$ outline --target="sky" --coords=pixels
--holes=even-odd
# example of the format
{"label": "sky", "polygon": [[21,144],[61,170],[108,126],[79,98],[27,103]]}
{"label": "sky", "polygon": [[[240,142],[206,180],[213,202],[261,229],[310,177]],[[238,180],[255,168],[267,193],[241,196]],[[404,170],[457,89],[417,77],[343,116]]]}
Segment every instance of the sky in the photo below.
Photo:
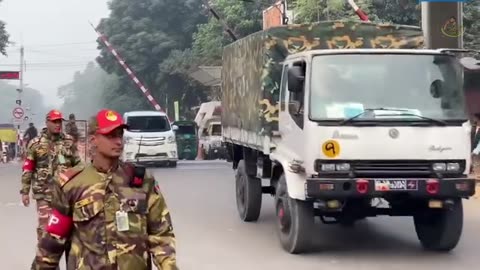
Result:
{"label": "sky", "polygon": [[[0,70],[19,70],[20,56],[20,46],[23,42],[25,52],[26,70],[24,74],[24,82],[27,86],[38,90],[44,95],[44,99],[47,106],[59,107],[63,102],[57,96],[57,89],[61,86],[72,82],[75,71],[82,71],[88,62],[93,61],[98,54],[96,41],[97,35],[90,25],[89,20],[96,26],[102,17],[107,17],[109,13],[107,5],[108,0],[3,0],[0,4],[0,19],[6,23],[6,28],[14,45],[7,48],[8,57],[0,56]],[[18,85],[17,80],[13,83]]]}

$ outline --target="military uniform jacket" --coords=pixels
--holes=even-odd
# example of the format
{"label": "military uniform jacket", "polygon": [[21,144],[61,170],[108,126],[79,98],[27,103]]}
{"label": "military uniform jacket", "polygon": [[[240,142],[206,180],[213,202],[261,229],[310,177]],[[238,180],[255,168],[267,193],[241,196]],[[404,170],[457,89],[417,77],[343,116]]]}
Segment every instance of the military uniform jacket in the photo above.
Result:
{"label": "military uniform jacket", "polygon": [[[63,251],[63,246],[66,240],[71,241],[71,249],[68,257],[67,270],[144,270],[151,269],[151,257],[159,270],[177,270],[176,262],[175,241],[170,215],[163,197],[152,176],[146,175],[140,187],[130,187],[131,175],[133,171],[133,165],[121,164],[115,172],[106,174],[98,172],[91,164],[84,167],[72,168],[60,177],[54,188],[52,205],[53,211],[52,217],[58,215],[71,220],[72,226],[69,236],[54,235],[48,227],[40,242],[36,260],[36,269],[54,269],[58,264]],[[121,229],[116,216],[119,212],[126,213],[128,226],[128,230]]]}
{"label": "military uniform jacket", "polygon": [[79,136],[79,132],[77,127],[75,123],[70,121],[65,126],[65,133],[69,134],[70,135],[76,140],[78,140]]}
{"label": "military uniform jacket", "polygon": [[29,194],[31,188],[33,195],[33,199],[51,201],[50,186],[53,178],[67,169],[80,164],[81,160],[76,147],[71,136],[60,133],[53,139],[48,137],[46,129],[43,129],[40,135],[29,142],[27,149],[26,159],[23,167],[21,194]]}

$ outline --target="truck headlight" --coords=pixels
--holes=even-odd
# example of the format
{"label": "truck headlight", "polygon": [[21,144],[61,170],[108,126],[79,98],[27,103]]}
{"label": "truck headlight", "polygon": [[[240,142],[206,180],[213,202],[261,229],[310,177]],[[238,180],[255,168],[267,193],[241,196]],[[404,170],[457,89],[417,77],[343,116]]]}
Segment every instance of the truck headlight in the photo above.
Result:
{"label": "truck headlight", "polygon": [[449,163],[435,163],[432,165],[432,169],[437,172],[446,171],[459,171],[461,166],[460,165],[458,162],[453,162]]}
{"label": "truck headlight", "polygon": [[459,171],[460,169],[460,164],[455,162],[453,163],[447,163],[447,171]]}
{"label": "truck headlight", "polygon": [[333,164],[335,163],[328,164],[329,163],[325,164],[321,164],[321,170],[324,171],[349,171],[350,169],[350,164],[348,163],[341,163]]}
{"label": "truck headlight", "polygon": [[167,142],[171,144],[175,143],[176,141],[174,136],[170,136],[167,138]]}

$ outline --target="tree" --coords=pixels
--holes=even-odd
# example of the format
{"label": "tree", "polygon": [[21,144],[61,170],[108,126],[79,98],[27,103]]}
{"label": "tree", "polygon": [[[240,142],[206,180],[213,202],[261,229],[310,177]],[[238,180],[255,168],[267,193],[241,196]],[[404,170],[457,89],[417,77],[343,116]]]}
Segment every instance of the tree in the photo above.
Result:
{"label": "tree", "polygon": [[[262,1],[253,0],[249,1],[229,0],[213,0],[211,5],[238,37],[241,38],[258,31],[262,29],[262,10],[274,2],[274,0]],[[192,48],[194,56],[198,58],[198,61],[205,65],[221,65],[221,60],[223,47],[234,41],[225,32],[220,22],[215,17],[210,17],[207,23],[198,25],[198,30],[194,35]]]}
{"label": "tree", "polygon": [[[357,0],[356,3],[362,10],[368,14],[370,20],[376,22],[381,22],[411,25],[419,25],[421,14],[418,0]],[[348,3],[343,0],[294,0],[295,21],[299,23],[309,23],[317,21],[328,20],[353,19],[358,19],[358,17]]]}
{"label": "tree", "polygon": [[464,4],[464,12],[463,23],[465,28],[464,39],[464,47],[466,48],[480,50],[480,2],[476,1],[469,1]]}
{"label": "tree", "polygon": [[[5,27],[5,23],[2,21],[0,21],[0,54],[5,55],[6,55],[6,50],[5,50],[9,42],[9,36],[7,32]],[[2,1],[3,0],[0,0],[0,4]]]}
{"label": "tree", "polygon": [[[298,0],[294,2],[295,19],[295,23],[308,23],[327,20],[332,20],[347,19],[352,18],[359,19],[344,0]],[[367,11],[366,7],[363,5],[361,5],[363,10]]]}
{"label": "tree", "polygon": [[[172,59],[171,52],[178,50],[182,51],[190,47],[193,33],[196,29],[196,25],[205,20],[204,16],[200,13],[201,7],[200,1],[194,0],[138,0],[134,1],[126,0],[112,0],[109,5],[111,12],[110,16],[102,21],[99,26],[99,30],[106,36],[114,47],[122,56],[138,77],[151,91],[153,97],[164,107],[171,106],[173,100],[168,97],[182,95],[190,86],[189,82],[182,77],[170,76],[169,71],[161,67],[163,62],[167,59]],[[99,43],[101,54],[96,60],[104,70],[119,77],[120,82],[115,92],[119,102],[131,109],[152,109],[145,97],[139,92],[138,88],[132,81],[103,44]],[[124,95],[136,98],[120,98]]]}
{"label": "tree", "polygon": [[110,77],[106,72],[101,69],[92,62],[90,62],[83,72],[76,72],[72,82],[59,88],[57,92],[58,96],[63,99],[64,103],[61,109],[65,114],[74,113],[77,119],[87,119],[100,109],[104,104],[103,96],[105,91],[105,86]]}

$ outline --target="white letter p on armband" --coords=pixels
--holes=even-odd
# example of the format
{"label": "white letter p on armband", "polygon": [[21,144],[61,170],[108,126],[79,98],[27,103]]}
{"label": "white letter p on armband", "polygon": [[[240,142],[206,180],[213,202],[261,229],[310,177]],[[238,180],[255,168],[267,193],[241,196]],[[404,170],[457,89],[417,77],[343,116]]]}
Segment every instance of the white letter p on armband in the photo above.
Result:
{"label": "white letter p on armband", "polygon": [[51,215],[49,220],[48,222],[48,226],[57,225],[59,222],[60,221],[59,218],[54,215]]}

